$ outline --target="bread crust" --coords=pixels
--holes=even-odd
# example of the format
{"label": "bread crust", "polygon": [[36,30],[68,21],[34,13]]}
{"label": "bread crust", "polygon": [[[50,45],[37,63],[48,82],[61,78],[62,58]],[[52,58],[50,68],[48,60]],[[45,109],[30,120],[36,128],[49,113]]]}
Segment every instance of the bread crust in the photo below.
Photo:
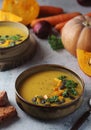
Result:
{"label": "bread crust", "polygon": [[10,104],[9,103],[8,97],[6,91],[0,91],[0,107],[3,106]]}
{"label": "bread crust", "polygon": [[11,118],[17,115],[16,109],[11,105],[10,104],[9,100],[8,99],[7,92],[5,91],[0,91],[0,123],[4,121],[4,120],[11,119],[13,119]]}
{"label": "bread crust", "polygon": [[5,120],[8,119],[9,119],[17,115],[16,109],[12,106],[6,106],[4,107],[0,107],[0,123]]}

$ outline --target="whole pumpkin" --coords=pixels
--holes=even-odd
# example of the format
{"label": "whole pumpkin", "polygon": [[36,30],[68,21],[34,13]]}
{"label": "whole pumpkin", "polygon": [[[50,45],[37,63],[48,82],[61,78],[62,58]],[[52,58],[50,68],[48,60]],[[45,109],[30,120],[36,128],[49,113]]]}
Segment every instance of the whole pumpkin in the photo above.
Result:
{"label": "whole pumpkin", "polygon": [[76,51],[77,48],[80,49],[84,50],[88,52],[91,52],[91,17],[80,15],[76,17],[67,22],[63,28],[61,34],[62,41],[65,48],[66,49],[72,54],[75,56],[77,56]]}
{"label": "whole pumpkin", "polygon": [[63,28],[62,31],[62,41],[65,48],[72,54],[77,57],[78,63],[82,71],[89,76],[91,76],[91,17],[81,15],[79,16],[78,16],[72,19],[68,22],[66,24]]}

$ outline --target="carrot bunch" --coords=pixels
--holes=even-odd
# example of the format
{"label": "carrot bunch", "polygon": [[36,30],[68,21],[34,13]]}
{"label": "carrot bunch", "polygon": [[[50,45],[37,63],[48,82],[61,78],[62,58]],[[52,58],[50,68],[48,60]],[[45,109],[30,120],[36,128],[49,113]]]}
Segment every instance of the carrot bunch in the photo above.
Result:
{"label": "carrot bunch", "polygon": [[60,14],[64,12],[63,8],[59,7],[52,6],[42,5],[40,6],[39,17],[43,17],[52,16]]}
{"label": "carrot bunch", "polygon": [[86,13],[88,14],[84,14],[91,17],[91,12]]}
{"label": "carrot bunch", "polygon": [[71,19],[81,14],[82,13],[78,12],[64,13],[64,12],[63,8],[59,7],[49,6],[40,6],[40,10],[39,17],[31,22],[31,27],[35,27],[33,26],[38,22],[42,21],[46,21],[50,23],[57,31],[60,31],[66,23],[67,22]]}

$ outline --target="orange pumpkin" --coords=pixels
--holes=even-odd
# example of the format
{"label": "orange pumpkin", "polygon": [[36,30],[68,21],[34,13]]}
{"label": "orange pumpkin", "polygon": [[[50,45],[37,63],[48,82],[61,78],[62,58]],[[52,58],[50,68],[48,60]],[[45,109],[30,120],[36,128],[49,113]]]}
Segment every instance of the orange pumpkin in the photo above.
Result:
{"label": "orange pumpkin", "polygon": [[11,12],[12,13],[20,17],[22,17],[23,21],[22,19],[22,23],[26,25],[30,24],[32,20],[33,20],[37,17],[39,13],[39,9],[40,9],[38,4],[36,0],[3,0],[2,6],[2,10],[5,11]]}
{"label": "orange pumpkin", "polygon": [[67,22],[63,28],[61,33],[62,35],[61,34],[63,44],[66,49],[73,55],[77,57],[80,68],[88,75],[91,76],[91,17],[87,16],[79,15],[81,16],[78,16],[74,18]]}
{"label": "orange pumpkin", "polygon": [[87,52],[83,50],[77,49],[77,57],[79,65],[81,69],[82,71],[83,69],[83,72],[89,76],[91,76],[91,52]]}
{"label": "orange pumpkin", "polygon": [[22,22],[23,19],[20,17],[12,13],[5,11],[0,10],[0,21],[9,21],[18,22]]}
{"label": "orange pumpkin", "polygon": [[76,49],[78,48],[86,51],[91,52],[91,17],[87,16],[80,15],[72,19],[66,23],[62,30],[62,34],[61,36],[64,47],[72,54],[75,56],[76,56]]}

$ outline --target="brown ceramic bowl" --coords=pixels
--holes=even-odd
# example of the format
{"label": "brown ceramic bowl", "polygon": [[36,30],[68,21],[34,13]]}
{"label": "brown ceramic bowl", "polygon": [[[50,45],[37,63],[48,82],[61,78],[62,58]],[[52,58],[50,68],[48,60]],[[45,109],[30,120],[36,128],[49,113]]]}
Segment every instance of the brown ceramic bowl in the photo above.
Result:
{"label": "brown ceramic bowl", "polygon": [[[24,25],[20,23],[7,21],[1,21],[0,23],[0,27],[3,27],[1,26],[6,27],[7,27],[7,26],[11,28],[11,26],[13,30],[13,28],[17,28],[17,32],[18,34],[18,30],[21,29],[22,31],[22,32],[26,33],[27,36],[25,40],[23,41],[21,41],[21,43],[14,46],[7,47],[3,48],[0,48],[0,60],[3,60],[9,58],[7,59],[14,57],[14,56],[18,56],[23,53],[24,53],[24,52],[29,46],[29,44],[28,44],[30,41],[29,36],[29,32],[28,28]],[[7,28],[6,30],[4,35],[7,35]]]}
{"label": "brown ceramic bowl", "polygon": [[[1,21],[0,24],[0,28],[2,28],[2,30],[0,34],[1,36],[6,35],[10,35],[8,34],[11,27],[12,29],[11,33],[12,32],[13,32],[12,35],[16,35],[16,33],[19,34],[20,34],[19,31],[20,30],[26,35],[25,40],[24,38],[21,42],[20,40],[20,43],[12,46],[7,46],[2,48],[0,45],[0,71],[3,71],[8,70],[23,64],[25,63],[32,58],[36,50],[37,45],[36,41],[31,33],[30,33],[28,28],[24,25],[20,23],[7,21]],[[1,46],[3,43],[1,44],[0,42]],[[3,30],[4,28],[4,32]],[[14,30],[18,30],[16,31]],[[3,31],[3,35],[2,33]],[[15,34],[13,33],[15,32]]]}
{"label": "brown ceramic bowl", "polygon": [[[69,114],[70,114],[80,107],[81,104],[83,99],[84,89],[84,83],[83,81],[76,73],[69,69],[59,65],[47,64],[43,64],[45,65],[40,65],[33,67],[32,67],[29,69],[21,73],[16,80],[15,86],[16,100],[17,103],[21,109],[30,115],[37,118],[44,119],[53,119],[66,116]],[[55,70],[62,71],[66,73],[68,73],[75,77],[78,81],[79,82],[82,89],[82,91],[78,98],[77,97],[74,101],[73,99],[72,102],[58,106],[40,106],[30,103],[20,96],[19,91],[20,86],[21,88],[21,84],[24,80],[30,76],[30,78],[32,74],[36,74],[38,72],[45,71],[47,70]],[[31,91],[30,95],[32,93]]]}

